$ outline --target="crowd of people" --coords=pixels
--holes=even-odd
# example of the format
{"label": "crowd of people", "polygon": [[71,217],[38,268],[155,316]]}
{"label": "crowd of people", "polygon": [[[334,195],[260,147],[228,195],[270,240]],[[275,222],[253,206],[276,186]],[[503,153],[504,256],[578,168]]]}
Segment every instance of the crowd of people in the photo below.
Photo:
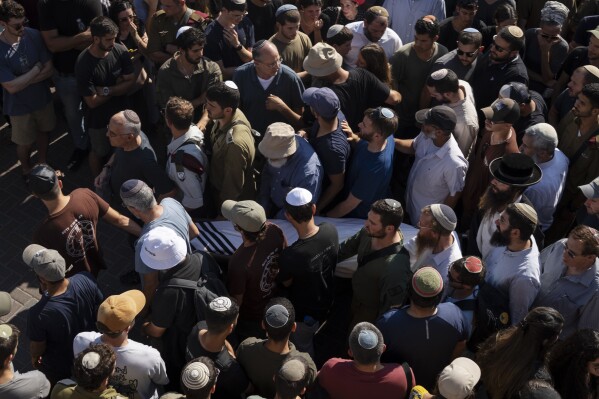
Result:
{"label": "crowd of people", "polygon": [[[22,256],[39,281],[41,300],[28,310],[26,332],[9,323],[0,324],[0,397],[4,399],[157,398],[395,398],[426,399],[599,398],[599,1],[465,0],[2,0],[0,7],[0,83],[3,89],[2,110],[10,124],[23,182],[48,211]],[[130,290],[106,297],[97,283],[98,275],[109,272],[97,235],[99,218],[127,232],[134,255],[119,278]],[[90,173],[87,186],[64,193],[60,167],[76,171],[87,158]],[[62,119],[74,146],[72,155],[49,154],[49,137]],[[33,371],[20,373],[12,366],[20,334],[27,335]],[[196,238],[204,236],[232,250],[226,254],[198,247]],[[10,296],[0,292],[0,313],[10,312]],[[238,245],[217,224],[233,224]],[[344,220],[356,220],[364,225],[348,233]]]}

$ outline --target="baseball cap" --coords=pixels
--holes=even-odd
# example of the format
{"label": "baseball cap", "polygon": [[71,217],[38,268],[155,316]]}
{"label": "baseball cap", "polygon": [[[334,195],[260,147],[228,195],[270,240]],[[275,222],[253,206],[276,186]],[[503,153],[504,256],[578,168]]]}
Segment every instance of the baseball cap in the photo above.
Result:
{"label": "baseball cap", "polygon": [[435,125],[440,129],[447,132],[453,131],[457,122],[455,111],[448,106],[440,105],[432,108],[420,110],[421,111],[416,112],[415,117],[416,121],[421,124]]}
{"label": "baseball cap", "polygon": [[302,188],[298,187],[293,189],[287,194],[286,199],[286,203],[292,206],[302,206],[311,203],[313,196],[309,190]]}
{"label": "baseball cap", "polygon": [[263,207],[256,202],[251,200],[241,201],[226,200],[221,207],[221,212],[224,217],[245,231],[254,233],[259,232],[266,221],[266,215]]}
{"label": "baseball cap", "polygon": [[28,185],[31,192],[35,195],[42,195],[47,193],[54,188],[58,181],[56,172],[53,168],[46,164],[39,164],[34,166],[31,170],[29,174],[29,180]]}
{"label": "baseball cap", "polygon": [[503,98],[509,98],[513,100],[518,104],[529,103],[531,99],[531,96],[527,87],[527,86],[519,82],[510,82],[510,83],[503,85],[499,91],[499,95]]}
{"label": "baseball cap", "polygon": [[587,199],[594,199],[599,198],[599,177],[596,177],[591,183],[577,187],[580,189]]}
{"label": "baseball cap", "polygon": [[502,98],[496,100],[488,107],[482,108],[482,111],[486,118],[491,121],[497,123],[501,122],[504,123],[514,124],[520,117],[520,110],[519,105],[515,101],[510,98]]}
{"label": "baseball cap", "polygon": [[72,269],[72,265],[67,268],[65,260],[56,250],[46,248],[37,244],[31,244],[23,250],[22,258],[25,263],[34,270],[37,275],[50,282],[54,282],[62,280],[68,272]]}
{"label": "baseball cap", "polygon": [[328,120],[334,118],[338,113],[340,109],[340,103],[337,95],[329,88],[316,88],[312,87],[305,90],[302,96],[303,102],[313,108],[319,115]]}
{"label": "baseball cap", "polygon": [[141,245],[140,256],[142,261],[149,267],[155,270],[167,270],[181,263],[187,257],[187,244],[185,240],[176,233],[173,229],[163,226],[159,226],[150,230],[144,237]]}
{"label": "baseball cap", "polygon": [[414,274],[412,280],[412,287],[416,294],[424,298],[429,298],[434,297],[443,291],[443,279],[437,270],[429,266],[425,266],[418,270]]}
{"label": "baseball cap", "polygon": [[0,291],[0,317],[9,314],[11,310],[12,306],[12,299],[9,293],[4,291]]}
{"label": "baseball cap", "polygon": [[123,294],[109,296],[99,307],[97,317],[97,321],[107,327],[110,332],[117,332],[122,331],[128,327],[143,308],[146,302],[144,294],[138,290],[130,290],[122,293]]}
{"label": "baseball cap", "polygon": [[446,398],[459,399],[465,399],[471,395],[481,376],[481,371],[478,365],[470,359],[464,357],[460,357],[453,360],[450,365],[446,366],[439,375],[438,382],[438,388],[441,395]]}
{"label": "baseball cap", "polygon": [[452,231],[456,228],[457,224],[457,217],[455,213],[452,208],[444,204],[433,204],[429,207],[431,208],[431,212],[434,218],[445,230]]}

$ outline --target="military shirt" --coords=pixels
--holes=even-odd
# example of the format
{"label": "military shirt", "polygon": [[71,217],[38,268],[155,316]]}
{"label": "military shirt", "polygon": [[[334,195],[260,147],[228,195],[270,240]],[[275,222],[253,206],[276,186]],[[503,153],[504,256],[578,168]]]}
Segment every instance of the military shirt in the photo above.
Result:
{"label": "military shirt", "polygon": [[177,30],[184,26],[189,26],[198,28],[204,31],[207,24],[205,18],[206,14],[199,12],[188,7],[182,18],[178,21],[174,21],[166,15],[164,11],[160,10],[155,13],[152,22],[148,31],[148,41],[147,52],[151,53],[159,51],[166,51],[166,46],[175,42]]}
{"label": "military shirt", "polygon": [[212,152],[209,175],[209,179],[217,208],[218,210],[224,200],[254,200],[256,193],[256,184],[253,165],[255,154],[255,146],[249,122],[241,110],[237,109],[230,123],[221,127],[219,121],[215,121],[214,127],[208,136]]}

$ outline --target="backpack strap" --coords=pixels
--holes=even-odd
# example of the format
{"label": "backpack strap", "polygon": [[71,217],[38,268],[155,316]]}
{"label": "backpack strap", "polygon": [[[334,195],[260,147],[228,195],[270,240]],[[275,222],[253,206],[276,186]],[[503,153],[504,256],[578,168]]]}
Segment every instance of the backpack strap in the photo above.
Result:
{"label": "backpack strap", "polygon": [[[188,155],[183,148],[188,145],[194,145],[201,149],[201,141],[195,138],[189,138],[180,145],[170,157],[170,162],[175,164],[177,175],[178,178],[183,181],[185,178],[184,168],[186,163],[189,163],[190,159],[184,160]],[[196,173],[202,176],[204,169],[204,165],[198,160],[199,165],[196,167],[188,167],[191,171]]]}
{"label": "backpack strap", "polygon": [[168,288],[176,288],[191,289],[195,290],[197,287],[197,282],[189,280],[177,278],[172,278],[170,279],[165,281],[160,284],[159,288],[163,289]]}
{"label": "backpack strap", "polygon": [[376,259],[399,253],[402,250],[403,246],[401,242],[398,242],[384,248],[371,252],[360,259],[358,263],[358,268],[363,266],[368,263]]}
{"label": "backpack strap", "polygon": [[405,374],[406,378],[407,387],[406,392],[405,399],[408,399],[410,395],[413,386],[412,381],[412,373],[409,366],[407,362],[403,362],[401,365]]}

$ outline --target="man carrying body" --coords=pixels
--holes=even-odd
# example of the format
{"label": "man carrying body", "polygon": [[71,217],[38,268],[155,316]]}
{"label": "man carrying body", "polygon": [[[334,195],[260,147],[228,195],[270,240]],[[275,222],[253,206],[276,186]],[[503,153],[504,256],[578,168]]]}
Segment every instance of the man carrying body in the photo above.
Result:
{"label": "man carrying body", "polygon": [[168,383],[168,379],[164,362],[156,349],[137,342],[129,338],[129,334],[134,325],[135,319],[145,306],[146,302],[143,292],[136,290],[130,290],[118,295],[109,296],[100,306],[98,310],[96,326],[99,332],[91,331],[78,333],[73,342],[73,351],[75,356],[91,345],[103,343],[111,346],[116,356],[116,366],[115,371],[110,378],[109,384],[119,392],[130,397],[135,395],[145,399],[157,399],[159,395],[159,387]]}
{"label": "man carrying body", "polygon": [[507,206],[495,223],[497,227],[490,240],[491,244],[495,246],[484,259],[487,267],[487,273],[485,280],[500,292],[509,302],[510,325],[517,325],[526,316],[536,297],[540,287],[539,251],[535,240],[532,235],[537,225],[537,214],[531,206],[521,203],[514,203]]}
{"label": "man carrying body", "polygon": [[352,278],[353,294],[351,308],[352,319],[351,327],[360,322],[365,321],[373,322],[393,305],[402,305],[405,299],[407,288],[411,275],[408,252],[403,249],[403,238],[400,228],[403,217],[403,210],[400,203],[392,199],[384,199],[374,202],[369,213],[363,229],[339,245],[338,262],[358,254],[358,267]]}
{"label": "man carrying body", "polygon": [[334,225],[325,222],[319,225],[315,225],[314,218],[316,206],[312,199],[312,195],[308,190],[301,188],[294,188],[287,195],[285,201],[285,217],[298,233],[298,240],[282,251],[279,260],[279,273],[277,277],[277,282],[287,288],[288,297],[294,305],[296,311],[297,327],[291,338],[298,350],[307,352],[314,358],[314,349],[312,341],[314,334],[327,318],[333,302],[334,294],[334,273],[337,262],[337,255],[339,244],[338,234]]}
{"label": "man carrying body", "polygon": [[106,267],[97,238],[97,223],[100,218],[113,225],[122,229],[135,236],[139,236],[141,229],[135,222],[112,208],[101,198],[89,189],[83,188],[74,189],[68,196],[62,193],[63,184],[59,177],[63,175],[47,165],[41,164],[35,166],[29,174],[29,188],[33,195],[41,200],[48,211],[48,215],[34,233],[33,242],[58,251],[68,264],[73,266],[67,276],[71,276],[82,271],[87,271],[97,277],[100,271]]}
{"label": "man carrying body", "polygon": [[111,149],[106,134],[106,126],[113,115],[127,108],[128,102],[127,95],[135,83],[135,77],[130,55],[125,46],[114,42],[119,31],[115,23],[108,17],[95,17],[90,24],[90,29],[92,36],[93,43],[78,56],[75,70],[78,90],[86,105],[85,109],[87,133],[90,139],[91,149],[89,157],[90,168],[93,176],[97,176],[101,171],[102,163],[109,154]]}
{"label": "man carrying body", "polygon": [[256,153],[254,139],[249,121],[239,108],[240,94],[235,83],[229,81],[222,83],[217,83],[209,88],[206,95],[206,108],[209,118],[214,121],[213,127],[208,136],[208,140],[211,153],[209,182],[215,212],[219,214],[222,203],[227,200],[237,201],[254,199],[256,194],[255,159]]}

